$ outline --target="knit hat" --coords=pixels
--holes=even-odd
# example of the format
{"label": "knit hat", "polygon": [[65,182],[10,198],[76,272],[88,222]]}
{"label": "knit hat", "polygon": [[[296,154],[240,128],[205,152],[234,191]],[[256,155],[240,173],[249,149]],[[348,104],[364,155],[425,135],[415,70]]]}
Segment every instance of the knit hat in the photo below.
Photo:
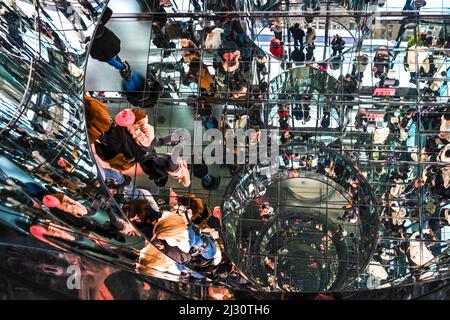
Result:
{"label": "knit hat", "polygon": [[229,60],[233,60],[235,57],[233,53],[225,53],[223,56],[224,60],[229,61]]}
{"label": "knit hat", "polygon": [[59,167],[63,167],[63,169],[66,165],[66,163],[64,159],[62,158],[60,158],[57,162],[57,164]]}
{"label": "knit hat", "polygon": [[124,110],[118,113],[115,117],[115,123],[119,126],[124,127],[128,127],[134,124],[135,120],[135,116],[131,109],[124,109]]}
{"label": "knit hat", "polygon": [[44,195],[43,201],[42,199],[44,205],[50,208],[54,208],[60,206],[61,204],[61,203],[57,197],[50,195],[46,195],[45,197]]}

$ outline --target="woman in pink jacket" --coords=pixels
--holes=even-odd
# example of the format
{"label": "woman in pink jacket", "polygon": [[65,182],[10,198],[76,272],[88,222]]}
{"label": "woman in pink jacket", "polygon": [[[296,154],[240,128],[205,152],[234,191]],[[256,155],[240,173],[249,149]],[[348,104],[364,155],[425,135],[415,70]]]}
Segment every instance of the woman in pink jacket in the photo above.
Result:
{"label": "woman in pink jacket", "polygon": [[179,160],[176,164],[172,159],[171,155],[157,153],[154,148],[161,146],[171,145],[173,146],[183,141],[185,135],[177,133],[161,138],[156,138],[153,127],[148,122],[148,117],[145,111],[141,108],[124,109],[116,115],[115,120],[109,131],[104,134],[95,145],[97,155],[104,161],[108,162],[111,167],[117,170],[122,171],[128,170],[139,162],[144,172],[158,185],[163,186],[167,181],[169,175],[178,181],[187,188],[190,184],[190,174],[187,168],[187,163],[183,160]]}

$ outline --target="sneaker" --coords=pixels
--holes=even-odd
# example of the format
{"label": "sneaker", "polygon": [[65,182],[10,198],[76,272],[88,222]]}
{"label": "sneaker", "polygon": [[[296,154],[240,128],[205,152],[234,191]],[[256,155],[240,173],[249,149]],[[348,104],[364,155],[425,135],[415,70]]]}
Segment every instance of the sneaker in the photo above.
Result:
{"label": "sneaker", "polygon": [[87,208],[77,201],[74,200],[65,195],[59,206],[57,206],[58,209],[73,216],[77,218],[80,218],[88,214],[88,212]]}
{"label": "sneaker", "polygon": [[185,187],[187,187],[191,184],[190,177],[190,173],[184,160],[180,160],[178,167],[175,171],[168,172],[168,173],[171,177],[175,179]]}
{"label": "sneaker", "polygon": [[[181,134],[174,134],[172,135],[171,146],[173,147],[178,145],[179,144],[183,144],[187,141],[187,137],[185,135]],[[181,153],[180,156],[182,156]]]}
{"label": "sneaker", "polygon": [[182,166],[182,173],[183,173],[180,183],[185,187],[189,187],[191,183],[190,177],[190,173],[187,167],[187,165],[185,161],[183,161]]}
{"label": "sneaker", "polygon": [[65,249],[48,240],[45,236],[49,236],[51,237],[63,239],[69,241],[75,241],[76,239],[72,233],[64,229],[60,226],[54,226],[50,225],[46,226],[40,225],[32,225],[29,230],[32,235],[41,241],[50,245],[66,251]]}
{"label": "sneaker", "polygon": [[124,80],[130,80],[132,75],[131,68],[128,62],[126,61],[121,62],[125,65],[125,68],[119,71],[119,72],[121,76]]}

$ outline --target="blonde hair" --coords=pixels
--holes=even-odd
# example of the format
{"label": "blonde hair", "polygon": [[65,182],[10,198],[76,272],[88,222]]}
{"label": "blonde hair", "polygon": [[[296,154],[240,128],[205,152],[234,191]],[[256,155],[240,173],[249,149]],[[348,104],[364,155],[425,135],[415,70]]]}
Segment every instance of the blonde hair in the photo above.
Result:
{"label": "blonde hair", "polygon": [[180,215],[176,214],[172,214],[167,217],[157,222],[154,226],[153,232],[159,239],[164,240],[170,238],[174,238],[178,241],[182,241],[189,240],[186,237],[187,224],[185,220]]}
{"label": "blonde hair", "polygon": [[149,243],[140,251],[140,255],[138,261],[136,265],[136,272],[148,273],[152,271],[147,269],[162,270],[168,270],[172,268],[175,263],[163,253],[154,246]]}

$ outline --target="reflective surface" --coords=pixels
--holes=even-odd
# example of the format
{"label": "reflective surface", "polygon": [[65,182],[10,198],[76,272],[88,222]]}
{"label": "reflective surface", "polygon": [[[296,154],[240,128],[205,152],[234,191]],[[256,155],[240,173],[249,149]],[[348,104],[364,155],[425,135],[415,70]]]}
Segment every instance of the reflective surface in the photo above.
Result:
{"label": "reflective surface", "polygon": [[[301,1],[296,2],[250,1],[166,1],[159,3],[110,1],[111,20],[105,10],[106,1],[9,1],[1,6],[1,74],[0,222],[19,236],[5,240],[5,244],[31,238],[61,256],[86,257],[164,284],[185,283],[191,292],[154,293],[170,298],[191,297],[207,298],[200,285],[211,282],[231,287],[216,295],[222,298],[239,297],[238,290],[260,289],[251,295],[280,298],[268,292],[286,291],[298,298],[297,292],[338,291],[334,298],[356,298],[354,290],[393,287],[379,293],[381,297],[414,298],[436,285],[426,282],[448,277],[448,128],[448,31],[445,2],[417,8],[391,1],[380,7],[377,1]],[[108,155],[123,144],[104,139],[118,126],[113,120],[117,112],[132,106],[143,108],[158,138],[170,138],[170,143],[158,145],[157,157],[173,152],[172,134],[181,127],[196,135],[194,120],[201,120],[203,129],[214,127],[223,131],[232,128],[272,129],[271,139],[282,143],[278,169],[244,163],[229,165],[188,166],[189,173],[181,178],[172,168],[163,168],[163,182],[151,175],[143,160],[126,158],[127,170],[110,170],[116,165]],[[122,40],[117,61],[94,59],[92,49],[106,27]],[[294,56],[295,40],[287,29],[296,22],[315,29],[316,38],[303,48],[305,65]],[[220,45],[206,48],[205,29],[207,25],[223,28]],[[130,42],[130,20],[139,24],[146,34],[138,45]],[[100,298],[99,292],[73,294],[61,284],[57,291],[66,297]],[[41,268],[55,276],[61,269],[27,263],[21,269],[24,273]],[[226,71],[225,54],[238,56],[236,73]],[[176,235],[163,238],[162,226],[178,220]],[[281,34],[285,46],[280,57],[270,43]],[[347,42],[343,48],[333,43],[335,32]],[[145,201],[144,209],[132,206],[135,200]],[[84,87],[85,69],[90,51],[88,77]],[[22,260],[8,260],[10,271]],[[276,19],[285,25],[267,30]],[[189,48],[182,48],[182,38],[190,39]],[[140,83],[133,87],[127,80],[128,76]],[[424,287],[407,287],[418,280]],[[238,149],[225,149],[225,153],[239,153]],[[14,258],[17,250],[4,254]],[[107,148],[97,147],[106,141]],[[133,298],[147,297],[140,293]]]}
{"label": "reflective surface", "polygon": [[[47,244],[64,251],[69,251],[112,263],[125,270],[134,272],[138,270],[146,274],[178,281],[181,273],[174,260],[165,257],[165,267],[149,265],[144,269],[135,267],[152,245],[145,242],[145,236],[132,225],[112,197],[99,173],[94,159],[90,151],[83,109],[83,81],[89,41],[95,30],[95,25],[106,3],[86,3],[86,7],[74,6],[70,3],[56,4],[48,1],[44,4],[36,3],[36,9],[28,3],[19,1],[11,7],[1,4],[10,27],[9,34],[3,39],[2,52],[4,56],[18,61],[5,61],[2,65],[6,72],[2,78],[6,83],[2,88],[1,157],[1,167],[2,221],[25,236],[33,236]],[[159,250],[155,248],[149,251],[160,256]],[[25,36],[34,41],[21,41]],[[189,272],[188,268],[182,268],[183,272]],[[47,200],[52,198],[57,204]],[[198,274],[196,279],[204,278]],[[147,251],[139,252],[145,247]]]}
{"label": "reflective surface", "polygon": [[[259,283],[265,290],[280,289],[290,291],[322,291],[332,289],[340,289],[351,282],[366,266],[376,245],[376,240],[373,236],[378,228],[376,201],[370,187],[355,165],[348,159],[321,146],[293,144],[285,146],[281,149],[280,168],[274,172],[258,166],[248,168],[236,176],[228,188],[223,205],[223,219],[225,242],[229,251],[241,269],[257,278]],[[321,181],[322,185],[318,193],[325,194],[336,193],[332,196],[324,198],[312,208],[310,201],[295,196],[301,195],[311,188],[309,180]],[[282,160],[287,153],[298,155],[299,161]],[[357,221],[341,219],[350,212],[355,215]],[[272,208],[273,212],[265,216],[265,207]]]}

